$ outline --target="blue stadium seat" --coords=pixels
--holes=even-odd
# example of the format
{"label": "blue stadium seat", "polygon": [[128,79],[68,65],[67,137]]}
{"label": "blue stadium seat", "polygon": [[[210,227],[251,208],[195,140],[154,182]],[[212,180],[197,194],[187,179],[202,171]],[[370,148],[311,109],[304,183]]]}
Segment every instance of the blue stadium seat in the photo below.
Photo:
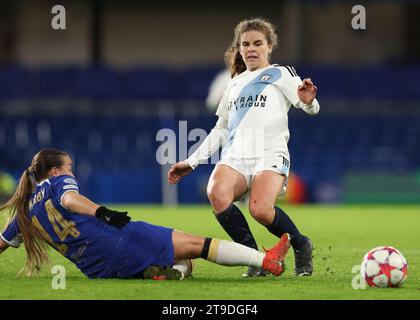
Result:
{"label": "blue stadium seat", "polygon": [[412,66],[408,66],[403,69],[401,82],[403,87],[403,97],[401,98],[408,99],[420,99],[420,91],[418,85],[418,81],[420,77],[420,65],[416,65]]}
{"label": "blue stadium seat", "polygon": [[177,93],[177,97],[181,99],[205,100],[208,94],[208,91],[212,81],[221,68],[219,67],[209,67],[207,68],[194,68],[181,71],[178,75]]}
{"label": "blue stadium seat", "polygon": [[299,76],[303,79],[308,77],[312,79],[312,80],[318,88],[318,95],[319,99],[328,98],[339,98],[346,99],[354,97],[356,94],[354,86],[355,82],[353,69],[349,68],[334,66],[319,66],[311,67],[303,66],[297,70]]}
{"label": "blue stadium seat", "polygon": [[359,99],[395,99],[402,98],[404,95],[403,87],[405,83],[402,78],[401,70],[397,68],[383,67],[366,67],[364,68],[360,68],[353,71],[354,75],[354,98]]}
{"label": "blue stadium seat", "polygon": [[96,66],[85,69],[80,69],[75,71],[75,91],[74,93],[76,98],[82,98],[102,100],[111,99],[118,99],[121,95],[121,83],[119,73],[112,69],[105,67]]}
{"label": "blue stadium seat", "polygon": [[2,66],[0,69],[0,100],[13,99],[23,99],[29,97],[29,76],[27,70],[19,66]]}
{"label": "blue stadium seat", "polygon": [[35,97],[44,98],[66,98],[70,97],[75,94],[75,69],[70,67],[62,68],[58,68],[46,67],[37,70],[32,73],[31,82],[31,95]]}
{"label": "blue stadium seat", "polygon": [[144,99],[148,100],[155,99],[172,99],[176,94],[175,90],[176,80],[173,73],[168,70],[160,68],[134,68],[124,73],[122,81],[123,89],[123,97],[129,99]]}

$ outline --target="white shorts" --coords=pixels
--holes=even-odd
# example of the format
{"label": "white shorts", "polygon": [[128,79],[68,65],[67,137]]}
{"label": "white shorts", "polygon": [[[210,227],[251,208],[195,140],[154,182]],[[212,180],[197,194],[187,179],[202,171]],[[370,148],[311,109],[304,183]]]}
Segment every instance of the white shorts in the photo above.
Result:
{"label": "white shorts", "polygon": [[256,175],[259,172],[267,170],[276,172],[286,177],[285,183],[279,196],[283,196],[286,192],[288,176],[289,176],[290,164],[288,159],[281,155],[271,155],[266,157],[254,158],[233,158],[231,157],[220,160],[216,165],[224,164],[235,170],[244,176],[246,181],[249,192],[251,185],[253,179]]}

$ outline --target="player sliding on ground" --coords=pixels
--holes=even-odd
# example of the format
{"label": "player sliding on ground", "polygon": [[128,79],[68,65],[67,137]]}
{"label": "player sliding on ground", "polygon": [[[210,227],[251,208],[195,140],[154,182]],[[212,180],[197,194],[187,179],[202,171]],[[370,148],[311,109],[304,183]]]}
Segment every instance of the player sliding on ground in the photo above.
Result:
{"label": "player sliding on ground", "polygon": [[153,225],[140,221],[132,221],[126,212],[120,212],[98,205],[79,193],[79,188],[72,172],[72,161],[68,154],[62,151],[51,149],[43,149],[34,156],[31,166],[23,172],[15,194],[7,203],[0,207],[0,211],[7,209],[11,214],[11,219],[6,229],[0,235],[0,253],[10,246],[18,247],[22,240],[27,254],[25,269],[29,276],[44,264],[48,263],[47,246],[51,246],[72,262],[89,278],[129,278],[180,279],[183,275],[175,268],[178,260],[202,258],[224,266],[248,266],[261,267],[277,277],[284,272],[284,260],[289,247],[289,237],[286,233],[273,248],[263,253],[234,242],[191,235],[169,228]]}

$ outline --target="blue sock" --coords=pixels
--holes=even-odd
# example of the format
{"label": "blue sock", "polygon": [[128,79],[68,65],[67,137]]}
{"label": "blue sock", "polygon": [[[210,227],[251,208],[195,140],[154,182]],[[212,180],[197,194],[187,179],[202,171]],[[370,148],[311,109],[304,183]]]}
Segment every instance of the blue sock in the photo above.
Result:
{"label": "blue sock", "polygon": [[248,224],[243,214],[238,207],[237,207],[232,203],[229,207],[222,212],[215,215],[218,221],[234,242],[236,242],[257,250],[258,250],[257,244],[251,232]]}
{"label": "blue sock", "polygon": [[305,239],[291,219],[281,208],[275,207],[275,216],[273,221],[271,225],[267,227],[270,232],[280,238],[284,233],[288,233],[290,236],[290,243],[294,249],[299,249],[303,244]]}

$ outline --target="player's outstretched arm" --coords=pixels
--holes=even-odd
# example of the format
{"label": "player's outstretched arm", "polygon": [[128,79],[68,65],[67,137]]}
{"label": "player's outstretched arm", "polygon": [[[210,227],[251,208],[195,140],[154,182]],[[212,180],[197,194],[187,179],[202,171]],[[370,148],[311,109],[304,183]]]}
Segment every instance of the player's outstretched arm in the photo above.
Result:
{"label": "player's outstretched arm", "polygon": [[291,104],[296,108],[301,109],[308,114],[313,115],[317,114],[320,110],[320,106],[316,98],[318,88],[316,87],[310,78],[306,78],[302,81],[296,72],[296,70],[292,67],[286,66],[288,67],[280,67],[283,76],[279,79],[276,83],[280,90]]}
{"label": "player's outstretched arm", "polygon": [[220,147],[224,145],[227,139],[228,135],[228,121],[221,117],[219,117],[217,122],[215,126],[203,142],[195,152],[187,159],[183,161],[177,163],[172,166],[168,172],[168,184],[175,184],[179,182],[181,178],[187,175],[191,172],[201,163],[206,160],[217,151]]}
{"label": "player's outstretched arm", "polygon": [[100,206],[92,201],[86,197],[82,195],[77,192],[68,192],[63,195],[61,201],[63,206],[72,212],[82,214],[94,216],[96,211]]}
{"label": "player's outstretched arm", "polygon": [[124,227],[131,219],[127,214],[127,212],[122,212],[111,210],[103,206],[100,206],[84,196],[79,194],[78,192],[68,192],[63,195],[62,201],[62,205],[69,210],[75,213],[83,214],[87,215],[94,216],[99,219],[110,225],[120,228]]}

